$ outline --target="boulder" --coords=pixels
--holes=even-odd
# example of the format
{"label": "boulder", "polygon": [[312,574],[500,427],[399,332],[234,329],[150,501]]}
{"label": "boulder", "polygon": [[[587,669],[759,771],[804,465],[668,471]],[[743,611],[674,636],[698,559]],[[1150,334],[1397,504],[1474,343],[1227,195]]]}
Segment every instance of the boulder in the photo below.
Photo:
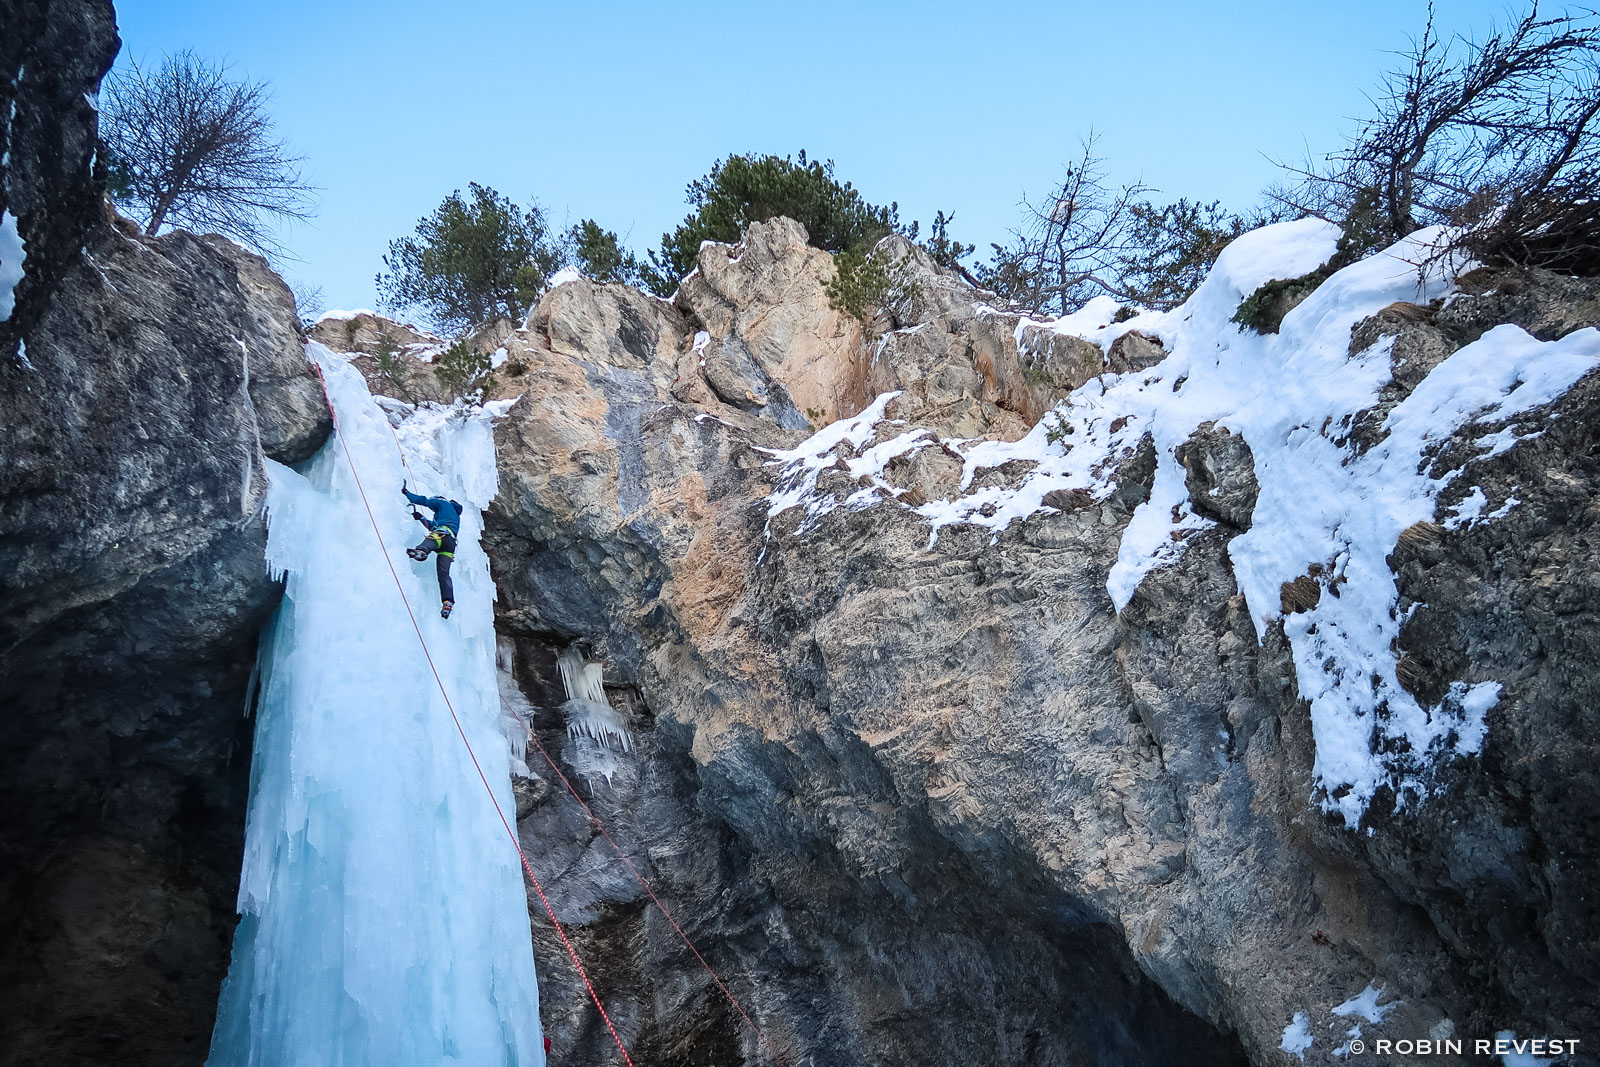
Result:
{"label": "boulder", "polygon": [[1026,375],[1030,383],[1044,390],[1042,408],[1051,406],[1106,369],[1106,358],[1098,346],[1081,338],[1029,323],[1023,327],[1020,345]]}
{"label": "boulder", "polygon": [[1185,478],[1191,504],[1198,514],[1224,522],[1238,530],[1248,529],[1259,490],[1255,474],[1253,456],[1248,444],[1242,437],[1212,423],[1203,423],[1176,451],[1176,457],[1185,470]]}
{"label": "boulder", "polygon": [[[256,414],[262,451],[270,458],[286,464],[300,463],[316,452],[331,432],[332,424],[325,397],[312,365],[307,359],[298,324],[293,295],[286,283],[273,271],[267,261],[223,237],[210,235],[197,238],[231,267],[234,275],[213,277],[198,255],[188,256],[190,272],[207,286],[209,296],[218,303],[227,303],[227,318],[241,328],[237,338],[246,355],[249,395]],[[165,248],[174,255],[190,235],[177,233]]]}
{"label": "boulder", "polygon": [[1162,362],[1168,354],[1159,337],[1130,329],[1121,335],[1111,344],[1107,357],[1107,368],[1115,373],[1128,373],[1143,370]]}
{"label": "boulder", "polygon": [[1462,277],[1461,292],[1443,303],[1434,320],[1458,345],[1471,342],[1488,329],[1503,323],[1515,323],[1542,340],[1555,340],[1577,329],[1600,325],[1600,279],[1571,277],[1542,269],[1498,269],[1480,268]]}
{"label": "boulder", "polygon": [[322,344],[334,351],[376,355],[380,353],[407,353],[413,355],[443,347],[449,343],[446,339],[430,332],[370,311],[363,310],[352,312],[331,312],[320,317],[309,332],[309,339]]}
{"label": "boulder", "polygon": [[867,404],[862,324],[830,306],[824,287],[835,275],[832,255],[809,246],[803,225],[781,217],[751,225],[738,245],[705,244],[701,249],[697,267],[680,285],[673,303],[713,342],[748,357],[751,366],[786,392],[788,405],[818,427],[859,410]]}

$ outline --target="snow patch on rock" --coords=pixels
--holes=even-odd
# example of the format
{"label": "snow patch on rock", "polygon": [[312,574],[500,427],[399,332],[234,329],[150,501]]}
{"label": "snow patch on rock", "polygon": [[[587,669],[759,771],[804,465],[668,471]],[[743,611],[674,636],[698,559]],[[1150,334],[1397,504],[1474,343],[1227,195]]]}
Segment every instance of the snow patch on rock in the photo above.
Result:
{"label": "snow patch on rock", "polygon": [[[1114,325],[1115,302],[1102,299],[1053,324],[1020,322],[1082,337],[1106,347],[1129,328],[1160,336],[1170,355],[1149,370],[1099,376],[1084,384],[1017,441],[948,439],[937,443],[964,460],[960,495],[917,505],[935,543],[942,528],[959,523],[989,528],[996,538],[1015,521],[1055,510],[1044,501],[1055,490],[1080,491],[1101,502],[1116,489],[1114,474],[1148,434],[1157,452],[1152,491],[1127,524],[1105,587],[1120,612],[1150,572],[1178,561],[1191,534],[1215,525],[1192,508],[1177,449],[1206,421],[1242,436],[1252,451],[1260,489],[1249,529],[1230,540],[1228,552],[1259,637],[1280,620],[1292,647],[1301,695],[1311,703],[1319,801],[1355,828],[1379,788],[1393,788],[1399,807],[1428,794],[1437,760],[1481,751],[1485,713],[1499,695],[1497,683],[1463,686],[1434,707],[1424,709],[1396,679],[1397,587],[1387,560],[1404,528],[1434,519],[1438,497],[1462,472],[1437,465],[1439,447],[1472,425],[1502,425],[1555,400],[1600,362],[1600,330],[1588,327],[1547,343],[1512,325],[1497,326],[1449,356],[1387,414],[1379,441],[1364,452],[1352,439],[1357,416],[1373,408],[1391,377],[1391,337],[1352,354],[1352,327],[1397,301],[1426,303],[1453,291],[1452,264],[1430,255],[1443,232],[1427,229],[1337,272],[1285,317],[1278,334],[1260,335],[1231,321],[1240,303],[1266,281],[1301,276],[1327,262],[1340,231],[1315,219],[1265,226],[1232,242],[1190,300],[1170,312],[1148,312]],[[816,487],[821,471],[835,465],[868,483],[842,503],[859,508],[898,494],[878,480],[879,459],[936,443],[926,432],[904,433],[862,452],[885,419],[886,393],[864,412],[826,427],[794,450],[771,453],[784,468],[769,502],[769,517],[803,506],[802,533],[841,502]],[[1309,609],[1284,616],[1281,588],[1308,576],[1327,594]],[[1445,523],[1452,528],[1504,515],[1515,499],[1488,516],[1482,490],[1474,490]],[[1017,461],[1030,467],[1016,484],[971,488],[978,471]],[[1508,425],[1476,440],[1482,459],[1535,435]],[[843,443],[862,458],[850,461],[832,454]]]}
{"label": "snow patch on rock", "polygon": [[1291,1021],[1282,1032],[1279,1048],[1303,1061],[1314,1040],[1311,1030],[1309,1016],[1304,1012],[1296,1012]]}

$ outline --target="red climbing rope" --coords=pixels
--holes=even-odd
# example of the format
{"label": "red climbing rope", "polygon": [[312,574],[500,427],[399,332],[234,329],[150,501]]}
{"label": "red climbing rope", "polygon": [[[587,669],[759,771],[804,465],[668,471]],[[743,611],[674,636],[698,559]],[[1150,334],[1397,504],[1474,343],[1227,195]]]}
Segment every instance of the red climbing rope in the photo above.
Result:
{"label": "red climbing rope", "polygon": [[774,1061],[781,1067],[787,1066],[762,1030],[750,1017],[737,999],[702,955],[682,928],[592,810],[573,786],[545,748],[531,732],[529,738],[576,801],[661,912],[722,993],[758,1038]]}
{"label": "red climbing rope", "polygon": [[[620,1053],[628,1067],[635,1066],[600,999],[589,976],[547,897],[495,795],[467,737],[437,668],[389,553],[383,545],[381,533],[349,449],[341,439],[341,445],[378,542],[431,670],[458,732],[499,818],[519,857],[522,867],[535,889],[538,896]],[[335,433],[339,432],[337,411],[333,404],[320,366],[313,361],[330,413]]]}

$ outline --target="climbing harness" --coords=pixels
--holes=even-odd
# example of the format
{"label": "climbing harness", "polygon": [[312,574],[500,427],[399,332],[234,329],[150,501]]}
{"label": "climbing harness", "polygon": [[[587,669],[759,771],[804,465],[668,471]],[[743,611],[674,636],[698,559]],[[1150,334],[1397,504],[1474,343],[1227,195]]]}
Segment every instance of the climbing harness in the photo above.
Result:
{"label": "climbing harness", "polygon": [[[519,857],[522,866],[619,1051],[628,1067],[635,1066],[599,996],[571,941],[556,914],[493,790],[473,750],[447,691],[388,552],[383,550],[383,554],[434,677],[459,735],[498,816]],[[381,532],[350,452],[341,439],[341,445],[381,550],[383,546]],[[335,434],[340,433],[337,411],[333,404],[320,366],[313,362],[328,406]]]}

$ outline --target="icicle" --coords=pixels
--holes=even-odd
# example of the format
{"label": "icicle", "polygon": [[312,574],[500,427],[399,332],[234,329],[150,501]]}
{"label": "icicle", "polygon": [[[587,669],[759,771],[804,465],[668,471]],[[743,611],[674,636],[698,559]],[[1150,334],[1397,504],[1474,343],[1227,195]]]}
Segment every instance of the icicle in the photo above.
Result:
{"label": "icicle", "polygon": [[569,647],[558,656],[558,666],[569,700],[586,700],[602,704],[608,703],[603,684],[603,665],[597,662],[587,662],[578,647],[574,645]]}
{"label": "icicle", "polygon": [[526,761],[526,752],[531,722],[534,710],[514,678],[515,641],[508,637],[502,636],[497,639],[496,656],[500,711],[499,726],[502,735],[506,740],[511,759],[511,772],[514,777],[538,777],[530,771]]}
{"label": "icicle", "polygon": [[567,732],[570,737],[586,736],[610,748],[620,749],[625,752],[632,750],[633,740],[622,716],[608,704],[585,699],[567,701],[562,707],[567,719]]}
{"label": "icicle", "polygon": [[604,690],[603,664],[588,661],[574,644],[557,657],[558,668],[569,698],[562,706],[570,742],[565,753],[568,762],[585,778],[605,777],[609,784],[619,769],[615,752],[632,752],[634,740],[624,717],[610,705]]}

